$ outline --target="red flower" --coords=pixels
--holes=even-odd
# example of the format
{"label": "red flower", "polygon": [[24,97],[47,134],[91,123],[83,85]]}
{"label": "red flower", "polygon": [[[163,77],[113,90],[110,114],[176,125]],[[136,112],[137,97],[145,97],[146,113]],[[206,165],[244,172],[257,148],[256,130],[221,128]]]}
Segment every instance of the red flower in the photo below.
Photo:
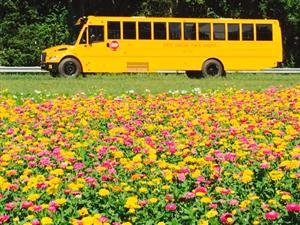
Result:
{"label": "red flower", "polygon": [[300,212],[300,205],[296,203],[291,203],[286,205],[286,210],[289,212]]}
{"label": "red flower", "polygon": [[233,215],[231,213],[225,212],[227,213],[222,214],[220,217],[221,222],[224,224],[232,224],[233,222]]}
{"label": "red flower", "polygon": [[265,214],[265,218],[268,220],[275,220],[279,218],[279,213],[275,211],[269,211],[271,212],[268,212]]}
{"label": "red flower", "polygon": [[177,208],[176,204],[175,204],[170,203],[166,205],[165,208],[166,211],[175,211]]}

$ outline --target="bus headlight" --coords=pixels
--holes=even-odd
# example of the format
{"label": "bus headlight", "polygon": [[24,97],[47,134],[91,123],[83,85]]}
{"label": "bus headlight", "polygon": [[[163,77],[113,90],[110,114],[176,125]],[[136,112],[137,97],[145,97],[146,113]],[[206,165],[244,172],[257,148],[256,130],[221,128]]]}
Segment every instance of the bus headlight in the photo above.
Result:
{"label": "bus headlight", "polygon": [[58,59],[58,56],[53,56],[49,57],[49,60],[53,61]]}

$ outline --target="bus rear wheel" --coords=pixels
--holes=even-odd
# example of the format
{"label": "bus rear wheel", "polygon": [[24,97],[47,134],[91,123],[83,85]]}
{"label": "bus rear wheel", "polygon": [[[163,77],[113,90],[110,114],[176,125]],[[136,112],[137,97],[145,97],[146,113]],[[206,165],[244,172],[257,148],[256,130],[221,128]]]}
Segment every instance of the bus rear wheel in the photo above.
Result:
{"label": "bus rear wheel", "polygon": [[59,63],[58,70],[59,74],[60,74],[65,77],[75,77],[79,76],[82,72],[82,69],[80,64],[79,61],[73,58],[65,58]]}
{"label": "bus rear wheel", "polygon": [[206,61],[205,61],[202,67],[202,73],[204,77],[211,76],[225,76],[226,74],[223,67],[222,63],[219,61],[214,59],[210,59]]}

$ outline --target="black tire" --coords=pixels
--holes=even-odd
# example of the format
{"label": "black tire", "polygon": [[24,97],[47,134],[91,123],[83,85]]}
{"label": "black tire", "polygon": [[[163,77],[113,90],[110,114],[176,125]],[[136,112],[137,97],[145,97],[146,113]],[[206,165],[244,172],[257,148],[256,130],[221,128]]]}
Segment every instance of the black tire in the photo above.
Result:
{"label": "black tire", "polygon": [[202,72],[200,71],[186,71],[186,74],[188,78],[193,79],[198,79],[203,77],[202,74]]}
{"label": "black tire", "polygon": [[59,63],[58,70],[59,74],[65,77],[75,77],[79,76],[82,72],[82,69],[80,64],[77,59],[71,58],[65,58]]}
{"label": "black tire", "polygon": [[226,74],[223,67],[222,63],[219,61],[214,59],[210,59],[206,61],[205,61],[203,65],[202,66],[202,73],[204,77],[213,76],[217,77],[220,76],[225,76]]}

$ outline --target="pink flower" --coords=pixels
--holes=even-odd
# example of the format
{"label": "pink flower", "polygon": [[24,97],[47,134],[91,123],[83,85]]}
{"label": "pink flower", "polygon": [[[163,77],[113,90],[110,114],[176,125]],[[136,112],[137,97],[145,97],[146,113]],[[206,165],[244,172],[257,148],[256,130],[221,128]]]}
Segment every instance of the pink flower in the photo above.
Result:
{"label": "pink flower", "polygon": [[207,191],[206,187],[202,186],[200,186],[194,189],[195,194],[196,193],[200,192],[206,194],[207,192]]}
{"label": "pink flower", "polygon": [[21,206],[21,208],[26,209],[27,209],[32,206],[33,206],[33,203],[31,202],[23,202]]}
{"label": "pink flower", "polygon": [[106,223],[110,220],[106,217],[102,216],[98,219],[98,221],[104,223]]}
{"label": "pink flower", "polygon": [[186,179],[186,177],[184,173],[179,173],[178,176],[178,180],[182,182],[184,182]]}
{"label": "pink flower", "polygon": [[300,205],[296,203],[291,203],[286,205],[286,210],[289,212],[300,212]]}
{"label": "pink flower", "polygon": [[229,224],[233,223],[233,215],[231,213],[225,212],[227,213],[222,214],[220,217],[221,222],[224,224]]}
{"label": "pink flower", "polygon": [[0,224],[1,224],[9,220],[10,218],[10,216],[8,215],[0,215]]}
{"label": "pink flower", "polygon": [[235,199],[233,199],[229,201],[229,204],[233,206],[235,206],[239,204],[239,201]]}
{"label": "pink flower", "polygon": [[165,210],[168,211],[175,211],[177,208],[176,204],[169,203],[165,206]]}
{"label": "pink flower", "polygon": [[268,212],[265,214],[265,218],[268,220],[275,220],[279,218],[279,213],[275,211],[269,211],[271,212]]}
{"label": "pink flower", "polygon": [[5,205],[5,210],[9,211],[14,209],[15,207],[16,209],[16,206],[14,202],[10,202],[6,204]]}
{"label": "pink flower", "polygon": [[261,163],[260,166],[260,168],[265,169],[269,168],[270,166],[270,164],[268,163]]}
{"label": "pink flower", "polygon": [[34,219],[31,223],[33,225],[40,225],[41,224],[39,220],[38,219]]}
{"label": "pink flower", "polygon": [[196,196],[195,193],[191,192],[187,192],[186,194],[185,192],[184,198],[187,199],[191,199],[195,197]]}
{"label": "pink flower", "polygon": [[220,193],[224,195],[228,195],[231,194],[231,190],[229,189],[224,189],[226,188],[222,189]]}
{"label": "pink flower", "polygon": [[209,203],[209,208],[215,209],[219,206],[218,205],[217,203],[211,203],[210,205]]}
{"label": "pink flower", "polygon": [[144,206],[148,204],[148,200],[146,199],[144,200],[139,200],[138,204],[141,206]]}
{"label": "pink flower", "polygon": [[74,165],[74,169],[79,170],[77,169],[82,169],[84,166],[84,164],[82,163],[75,163]]}
{"label": "pink flower", "polygon": [[36,212],[42,211],[43,209],[44,208],[40,205],[37,205],[33,207],[33,211]]}

